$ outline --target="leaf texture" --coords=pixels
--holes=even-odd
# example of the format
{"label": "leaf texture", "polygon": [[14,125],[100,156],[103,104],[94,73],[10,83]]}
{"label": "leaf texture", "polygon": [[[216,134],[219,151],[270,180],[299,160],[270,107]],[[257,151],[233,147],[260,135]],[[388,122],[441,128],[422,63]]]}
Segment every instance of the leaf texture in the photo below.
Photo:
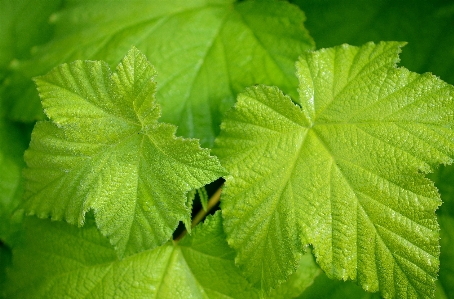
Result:
{"label": "leaf texture", "polygon": [[31,144],[25,155],[28,167],[24,173],[27,181],[24,207],[28,213],[57,220],[66,219],[69,223],[82,225],[86,211],[94,210],[97,224],[103,234],[109,237],[121,256],[127,255],[158,246],[169,240],[179,221],[190,218],[186,193],[192,189],[201,187],[223,175],[224,171],[216,158],[209,155],[209,150],[200,148],[198,141],[176,137],[174,133],[176,129],[173,125],[157,122],[160,110],[154,99],[156,84],[154,80],[156,73],[143,54],[133,47],[112,74],[106,62],[80,61],[59,66],[46,75],[35,79],[40,93],[45,111],[50,120],[38,122],[33,131]]}
{"label": "leaf texture", "polygon": [[185,236],[178,244],[170,242],[153,250],[149,250],[118,260],[114,251],[108,242],[98,231],[92,222],[80,229],[61,222],[54,222],[28,217],[26,224],[26,234],[23,244],[14,249],[13,267],[10,272],[7,292],[8,298],[159,298],[258,298],[258,294],[248,283],[234,264],[234,251],[228,247],[222,228],[222,219],[219,211],[216,215],[208,217],[203,224],[195,228],[191,236]]}
{"label": "leaf texture", "polygon": [[[294,75],[294,62],[304,50],[312,49],[314,44],[302,24],[305,19],[304,14],[295,6],[282,1],[186,0],[157,0],[127,1],[98,0],[94,1],[71,1],[52,17],[56,27],[54,39],[45,46],[38,47],[32,59],[18,63],[15,75],[28,78],[45,73],[58,64],[79,59],[91,59],[107,61],[111,67],[116,65],[132,45],[140,49],[157,69],[161,82],[157,89],[157,100],[162,105],[163,121],[178,125],[178,135],[200,138],[202,146],[212,146],[214,137],[218,134],[222,113],[232,105],[237,93],[247,86],[259,83],[276,85],[296,97],[297,81]],[[11,116],[21,119],[38,117],[41,112],[36,101],[25,92],[23,87],[22,93],[11,97],[14,101],[11,110]],[[17,85],[26,85],[23,81],[12,79],[11,90]]]}
{"label": "leaf texture", "polygon": [[297,106],[277,88],[260,85],[248,89],[240,95],[234,109],[227,115],[216,143],[215,153],[229,172],[222,198],[224,225],[229,244],[238,252],[237,261],[254,284],[268,290],[279,284],[295,269],[298,256],[306,244],[312,244],[317,261],[330,278],[356,280],[358,284],[368,291],[380,291],[385,298],[433,297],[439,264],[439,230],[435,212],[441,202],[435,186],[421,172],[430,172],[440,163],[451,163],[454,150],[453,111],[453,87],[429,74],[420,75],[395,66],[402,43],[384,42],[379,44],[369,43],[359,48],[346,45],[303,54],[297,63],[300,99]]}

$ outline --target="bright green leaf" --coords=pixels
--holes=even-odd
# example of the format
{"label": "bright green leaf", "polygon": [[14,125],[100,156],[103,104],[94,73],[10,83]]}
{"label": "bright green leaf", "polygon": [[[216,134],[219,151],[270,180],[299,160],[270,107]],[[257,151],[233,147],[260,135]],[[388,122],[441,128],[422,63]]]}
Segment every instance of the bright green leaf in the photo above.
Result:
{"label": "bright green leaf", "polygon": [[89,223],[81,229],[59,222],[52,222],[29,217],[25,227],[26,235],[24,243],[13,250],[13,268],[10,274],[7,293],[10,298],[128,298],[258,298],[257,292],[252,289],[233,263],[234,251],[228,247],[222,228],[220,211],[216,215],[208,217],[203,224],[195,228],[192,235],[184,237],[178,244],[170,242],[160,247],[130,256],[119,261],[107,241],[100,235],[95,226]]}
{"label": "bright green leaf", "polygon": [[[91,59],[107,61],[112,66],[116,65],[132,44],[143,52],[157,69],[161,83],[157,88],[157,99],[163,109],[163,121],[178,125],[178,135],[200,138],[203,145],[211,145],[218,132],[222,113],[233,104],[237,93],[247,86],[259,83],[277,85],[287,93],[296,96],[297,81],[294,75],[294,62],[300,53],[313,47],[313,42],[302,25],[305,16],[298,8],[283,1],[244,1],[237,3],[233,0],[186,0],[122,1],[98,0],[94,1],[70,1],[65,8],[52,16],[56,26],[56,35],[50,43],[37,49],[33,59],[20,63],[14,76],[28,78],[45,73],[58,64],[79,59]],[[11,114],[18,119],[37,118],[41,112],[36,98],[31,96],[33,87],[25,88],[23,80],[12,81],[19,85],[11,85],[11,89],[22,87],[21,93],[15,97]]]}
{"label": "bright green leaf", "polygon": [[27,181],[24,207],[28,213],[57,220],[64,219],[70,223],[82,225],[86,211],[94,210],[97,224],[103,234],[109,237],[121,256],[158,246],[169,240],[179,221],[190,218],[186,193],[192,189],[201,187],[223,175],[224,171],[216,158],[209,155],[209,150],[201,148],[196,140],[175,137],[175,126],[158,122],[160,110],[154,99],[156,84],[154,80],[156,73],[143,54],[133,48],[112,74],[106,62],[78,61],[60,66],[46,75],[35,79],[37,84],[45,111],[50,120],[37,123],[33,131],[31,144],[25,155],[28,167],[24,173]]}
{"label": "bright green leaf", "polygon": [[440,163],[451,163],[454,150],[453,111],[453,87],[429,74],[420,75],[395,66],[402,43],[389,42],[377,44],[369,43],[359,48],[346,45],[303,54],[297,64],[297,73],[300,83],[300,107],[275,87],[258,86],[248,89],[238,97],[238,102],[223,123],[215,152],[230,174],[226,180],[226,187],[221,200],[228,242],[238,252],[237,261],[254,284],[267,290],[275,286],[295,269],[299,254],[307,243],[313,244],[317,262],[330,278],[356,280],[359,285],[372,292],[379,290],[384,297],[398,297],[433,296],[439,263],[438,226],[434,212],[441,203],[436,188],[421,172],[431,171]]}
{"label": "bright green leaf", "polygon": [[[434,173],[427,176],[435,181],[437,187],[440,191],[443,202],[442,206],[437,212],[441,230],[440,232],[441,238],[440,270],[436,286],[435,298],[440,299],[446,299],[454,296],[454,258],[450,249],[454,247],[454,236],[451,235],[454,230],[454,221],[448,216],[454,212],[452,208],[454,170],[453,166],[446,167],[442,166]],[[333,299],[337,298],[341,299],[348,298],[381,298],[378,294],[374,294],[366,292],[352,282],[346,282],[329,279],[325,274],[322,274],[315,279],[314,283],[303,292],[298,298],[304,299],[317,298]]]}

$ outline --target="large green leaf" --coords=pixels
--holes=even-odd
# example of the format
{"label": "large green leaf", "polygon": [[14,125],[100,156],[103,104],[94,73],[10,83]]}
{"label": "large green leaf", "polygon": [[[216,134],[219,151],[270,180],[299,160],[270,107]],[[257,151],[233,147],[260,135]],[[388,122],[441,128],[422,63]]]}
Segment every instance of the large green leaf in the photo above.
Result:
{"label": "large green leaf", "polygon": [[[38,117],[40,113],[38,101],[31,96],[30,89],[23,87],[24,80],[45,73],[58,64],[79,59],[93,59],[106,61],[112,66],[116,65],[133,44],[144,53],[156,68],[161,79],[157,89],[157,100],[162,105],[164,121],[178,125],[178,133],[185,136],[200,138],[203,145],[211,145],[218,132],[222,113],[233,104],[237,92],[250,85],[261,83],[276,85],[295,97],[297,82],[294,77],[294,62],[300,53],[313,47],[313,42],[302,25],[305,16],[297,7],[282,1],[244,1],[237,3],[233,0],[162,0],[122,1],[99,0],[95,1],[69,1],[65,8],[52,16],[56,26],[55,38],[48,44],[38,48],[33,59],[18,64],[15,75],[24,79],[11,79],[22,88],[21,93],[11,97],[15,101],[11,112],[14,118],[31,119]],[[13,84],[11,88],[12,93],[18,87]]]}
{"label": "large green leaf", "polygon": [[143,54],[134,48],[124,58],[112,74],[106,62],[80,61],[59,66],[46,75],[35,79],[42,99],[44,109],[50,121],[38,122],[33,131],[31,145],[24,155],[28,166],[24,173],[27,181],[24,207],[28,213],[57,220],[64,219],[70,223],[82,225],[86,211],[94,210],[97,224],[103,234],[109,237],[121,256],[152,248],[169,240],[180,219],[190,224],[190,211],[186,204],[187,198],[186,193],[192,189],[201,187],[223,175],[224,171],[216,158],[209,155],[209,150],[200,148],[198,141],[174,136],[175,126],[158,122],[160,110],[154,99],[156,84],[154,80],[156,73]]}
{"label": "large green leaf", "polygon": [[25,226],[26,237],[23,244],[13,250],[13,267],[10,273],[7,288],[8,298],[136,298],[258,298],[258,294],[241,275],[233,263],[234,251],[228,247],[222,228],[220,211],[212,217],[207,218],[204,224],[195,228],[192,235],[184,237],[178,244],[170,242],[160,247],[133,255],[120,261],[106,239],[101,236],[91,221],[84,227],[79,229],[60,222],[52,222],[29,217]]}
{"label": "large green leaf", "polygon": [[230,245],[238,251],[237,261],[254,284],[267,290],[276,285],[295,269],[297,259],[305,244],[312,243],[318,263],[330,278],[356,280],[365,290],[378,291],[385,297],[433,296],[439,263],[438,227],[435,211],[441,203],[436,188],[421,172],[431,171],[440,163],[451,163],[454,152],[453,110],[453,87],[429,74],[420,75],[395,66],[402,43],[389,42],[377,44],[369,43],[359,48],[346,45],[303,54],[297,64],[297,73],[300,83],[300,107],[275,87],[256,86],[241,93],[233,110],[227,114],[216,143],[215,152],[230,174],[226,179],[226,187],[222,199],[224,225]]}
{"label": "large green leaf", "polygon": [[[454,192],[453,193],[454,172],[454,168],[452,165],[448,167],[442,166],[434,172],[427,176],[434,181],[441,194],[443,202],[442,206],[437,212],[441,230],[440,231],[441,238],[440,243],[441,247],[439,276],[436,286],[435,298],[440,299],[452,298],[454,295],[454,258],[452,249],[454,245],[454,222],[452,216],[454,212],[452,208]],[[323,274],[315,278],[314,282],[310,287],[306,288],[299,298],[303,299],[316,298],[334,299],[337,298],[341,299],[348,298],[379,298],[378,294],[374,294],[366,292],[351,282],[338,281],[329,279],[325,274]]]}
{"label": "large green leaf", "polygon": [[354,0],[291,0],[304,10],[308,19],[306,26],[315,40],[318,47],[330,47],[346,43],[358,46],[370,41],[395,40],[409,42],[408,47],[401,57],[403,66],[419,73],[430,71],[449,83],[454,84],[454,35],[454,3],[449,0],[414,0],[410,2],[405,0],[388,0],[376,1]]}

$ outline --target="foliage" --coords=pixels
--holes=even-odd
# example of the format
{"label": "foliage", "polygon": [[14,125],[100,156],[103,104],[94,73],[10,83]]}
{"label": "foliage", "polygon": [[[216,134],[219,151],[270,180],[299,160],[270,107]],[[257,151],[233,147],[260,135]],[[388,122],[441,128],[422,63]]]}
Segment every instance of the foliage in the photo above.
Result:
{"label": "foliage", "polygon": [[454,296],[454,257],[452,253],[454,234],[453,168],[449,166],[454,158],[454,88],[452,84],[454,6],[447,1],[419,1],[410,5],[405,1],[370,1],[184,0],[0,1],[0,171],[0,298],[378,298],[449,298]]}

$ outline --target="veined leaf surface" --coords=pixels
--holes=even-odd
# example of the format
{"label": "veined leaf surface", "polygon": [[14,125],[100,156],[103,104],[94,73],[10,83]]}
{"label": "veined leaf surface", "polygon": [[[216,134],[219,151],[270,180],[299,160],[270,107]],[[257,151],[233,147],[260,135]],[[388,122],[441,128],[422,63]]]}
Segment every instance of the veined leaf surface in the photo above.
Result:
{"label": "veined leaf surface", "polygon": [[28,213],[57,220],[64,219],[73,224],[83,225],[85,213],[93,208],[98,226],[103,234],[109,237],[121,256],[152,248],[169,240],[180,219],[189,223],[190,213],[186,204],[188,191],[205,185],[223,175],[224,171],[216,158],[209,155],[209,150],[200,148],[198,141],[175,137],[176,126],[158,122],[160,110],[154,99],[156,84],[154,80],[156,73],[143,54],[133,47],[112,74],[106,62],[80,61],[59,66],[46,75],[35,79],[40,93],[45,111],[50,120],[38,122],[33,131],[31,144],[25,155],[28,167],[24,173],[27,181],[24,207]]}
{"label": "veined leaf surface", "polygon": [[[132,45],[140,49],[157,69],[161,83],[157,88],[157,100],[162,107],[163,121],[178,125],[178,135],[201,138],[201,145],[211,146],[215,137],[219,132],[222,113],[233,104],[237,93],[247,86],[259,83],[276,85],[296,98],[297,81],[294,75],[294,62],[303,51],[313,48],[314,44],[302,24],[305,19],[304,14],[295,6],[283,1],[190,0],[154,0],[128,1],[94,0],[90,1],[68,1],[64,9],[54,14],[51,19],[55,24],[56,29],[54,39],[46,45],[37,48],[32,59],[18,63],[14,76],[23,78],[18,80],[12,79],[11,92],[26,80],[45,73],[58,64],[79,59],[91,59],[107,61],[111,67],[115,66]],[[21,93],[9,97],[14,100],[11,110],[11,116],[20,119],[35,119],[41,113],[38,101],[22,88]]]}
{"label": "veined leaf surface", "polygon": [[395,66],[402,43],[385,42],[378,44],[369,43],[359,48],[346,45],[303,54],[297,63],[300,99],[297,106],[277,88],[260,85],[248,89],[238,97],[238,101],[223,123],[215,150],[223,165],[230,172],[222,198],[224,225],[229,244],[238,252],[237,261],[254,284],[266,289],[274,287],[294,270],[299,254],[306,244],[312,244],[317,261],[330,278],[355,280],[367,291],[380,291],[385,298],[422,297],[433,296],[439,263],[439,230],[435,212],[441,202],[435,186],[420,172],[429,172],[440,163],[451,163],[454,150],[453,111],[453,87],[429,74],[420,75]]}
{"label": "veined leaf surface", "polygon": [[153,250],[149,250],[118,260],[114,251],[106,239],[100,235],[95,226],[91,222],[81,229],[66,224],[33,218],[27,220],[25,241],[14,250],[13,267],[7,287],[8,298],[126,298],[258,298],[258,292],[252,288],[233,262],[235,252],[226,244],[220,212],[208,217],[203,224],[195,228],[191,236],[187,235],[177,245],[170,242]]}

